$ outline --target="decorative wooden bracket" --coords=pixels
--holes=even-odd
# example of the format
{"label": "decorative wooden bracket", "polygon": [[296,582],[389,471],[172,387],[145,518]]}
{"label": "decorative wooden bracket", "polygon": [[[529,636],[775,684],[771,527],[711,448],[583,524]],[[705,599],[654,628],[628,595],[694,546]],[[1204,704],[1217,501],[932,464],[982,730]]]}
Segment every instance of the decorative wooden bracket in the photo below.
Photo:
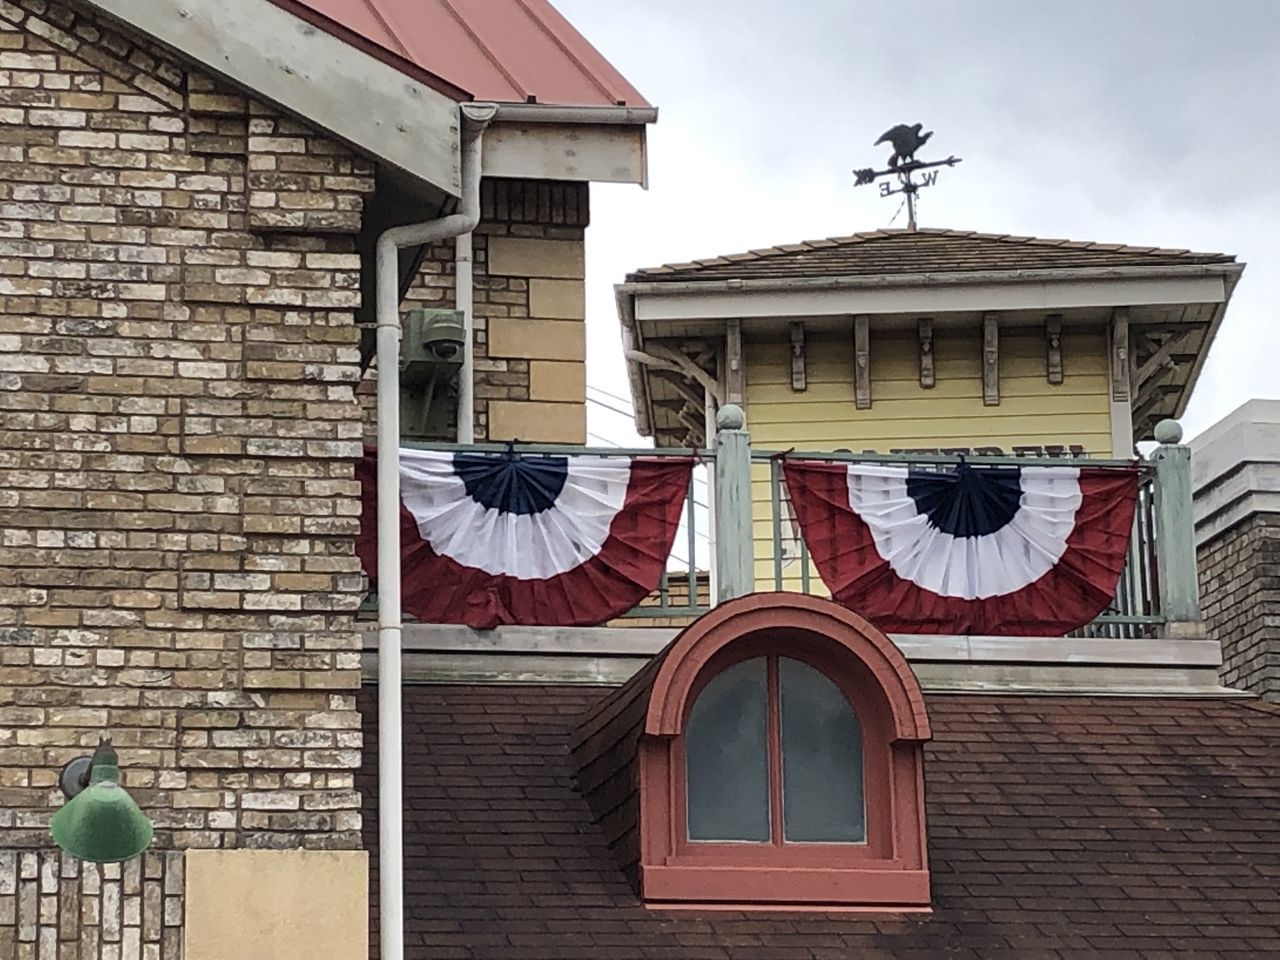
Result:
{"label": "decorative wooden bracket", "polygon": [[686,435],[687,441],[691,441],[691,445],[701,445],[705,440],[705,424],[702,417],[693,411],[686,404],[678,414],[678,418],[688,431]]}
{"label": "decorative wooden bracket", "polygon": [[745,377],[743,343],[740,319],[728,319],[726,326],[724,389],[724,402],[742,405],[745,401]]}
{"label": "decorative wooden bracket", "polygon": [[791,365],[791,386],[794,391],[805,391],[807,384],[806,377],[805,332],[804,324],[799,321],[790,323]]}
{"label": "decorative wooden bracket", "polygon": [[1114,311],[1111,326],[1111,379],[1112,401],[1129,403],[1131,396],[1131,368],[1129,322],[1129,311],[1125,308],[1118,308]]}
{"label": "decorative wooden bracket", "polygon": [[999,383],[999,333],[998,318],[996,314],[985,314],[983,320],[982,373],[983,385],[983,405],[1000,405]]}
{"label": "decorative wooden bracket", "polygon": [[1150,377],[1140,388],[1135,391],[1133,405],[1135,414],[1143,415],[1149,412],[1148,408],[1168,394],[1175,393],[1179,390],[1178,385],[1166,383],[1166,375],[1174,369],[1172,365],[1168,368],[1163,369]]}
{"label": "decorative wooden bracket", "polygon": [[1061,338],[1062,340],[1062,317],[1059,313],[1047,316],[1045,328],[1046,346],[1046,372],[1048,384],[1059,385],[1063,383],[1064,377]]}
{"label": "decorative wooden bracket", "polygon": [[661,367],[656,367],[652,369],[654,376],[667,382],[679,393],[683,404],[700,411],[704,409],[705,399],[698,390],[694,388],[683,374]]}
{"label": "decorative wooden bracket", "polygon": [[1177,365],[1172,353],[1187,340],[1191,331],[1171,333],[1161,344],[1147,336],[1146,341],[1152,349],[1151,355],[1138,368],[1135,380],[1135,387],[1141,392],[1142,387],[1159,371],[1166,369],[1172,369]]}
{"label": "decorative wooden bracket", "polygon": [[[1130,354],[1134,361],[1130,366],[1131,380],[1132,409],[1135,419],[1149,428],[1161,418],[1157,410],[1167,396],[1176,395],[1183,389],[1177,382],[1170,382],[1170,376],[1176,372],[1180,357],[1174,352],[1182,346],[1194,331],[1186,329],[1169,331],[1162,342],[1148,335],[1145,327],[1133,331],[1134,340],[1141,338],[1143,348],[1140,352],[1137,343],[1133,344]],[[1150,355],[1139,364],[1137,360],[1140,353],[1150,351]]]}
{"label": "decorative wooden bracket", "polygon": [[918,331],[920,358],[920,386],[926,389],[935,387],[935,379],[932,318],[921,318],[918,322]]}
{"label": "decorative wooden bracket", "polygon": [[626,352],[627,358],[652,367],[679,373],[700,384],[721,406],[725,400],[719,383],[690,357],[659,342],[651,342],[645,351],[632,349]]}
{"label": "decorative wooden bracket", "polygon": [[869,363],[869,317],[864,315],[854,317],[854,337],[855,355],[854,378],[855,402],[857,409],[869,409],[872,405]]}

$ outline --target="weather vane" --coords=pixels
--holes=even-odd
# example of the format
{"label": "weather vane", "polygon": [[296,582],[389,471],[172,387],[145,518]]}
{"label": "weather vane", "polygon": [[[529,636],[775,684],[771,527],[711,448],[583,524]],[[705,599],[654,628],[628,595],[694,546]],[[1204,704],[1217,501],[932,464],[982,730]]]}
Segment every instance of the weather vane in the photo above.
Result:
{"label": "weather vane", "polygon": [[[899,124],[886,131],[876,142],[877,146],[886,142],[892,145],[894,152],[889,159],[887,169],[877,171],[871,168],[854,170],[855,186],[870,184],[883,177],[897,176],[900,186],[894,189],[888,181],[879,184],[880,196],[885,197],[900,193],[904,194],[908,213],[908,230],[916,231],[916,194],[921,187],[934,185],[937,180],[937,167],[952,166],[962,161],[953,155],[943,160],[928,162],[917,160],[914,154],[932,137],[933,131],[922,132],[923,124],[917,123],[913,125]],[[926,170],[931,172],[922,174],[918,182],[912,175]]]}

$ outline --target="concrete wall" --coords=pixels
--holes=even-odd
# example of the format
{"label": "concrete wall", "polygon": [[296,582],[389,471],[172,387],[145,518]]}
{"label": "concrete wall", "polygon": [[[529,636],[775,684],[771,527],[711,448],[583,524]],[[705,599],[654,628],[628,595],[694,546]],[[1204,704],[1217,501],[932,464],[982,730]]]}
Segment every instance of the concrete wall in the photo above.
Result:
{"label": "concrete wall", "polygon": [[1223,646],[1222,680],[1227,685],[1249,690],[1280,702],[1280,401],[1250,401],[1191,441],[1196,535],[1202,605],[1211,636],[1219,637]]}

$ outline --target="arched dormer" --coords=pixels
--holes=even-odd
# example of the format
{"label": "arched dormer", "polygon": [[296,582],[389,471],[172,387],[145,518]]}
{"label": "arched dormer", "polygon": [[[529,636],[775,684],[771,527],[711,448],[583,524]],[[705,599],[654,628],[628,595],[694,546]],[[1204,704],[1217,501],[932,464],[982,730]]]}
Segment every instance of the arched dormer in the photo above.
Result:
{"label": "arched dormer", "polygon": [[929,906],[923,796],[923,743],[931,737],[921,691],[905,658],[885,635],[855,614],[828,601],[791,593],[754,594],[719,606],[685,630],[637,676],[601,704],[581,725],[575,751],[581,788],[646,903],[676,907],[697,905],[772,908],[786,905],[909,910]]}

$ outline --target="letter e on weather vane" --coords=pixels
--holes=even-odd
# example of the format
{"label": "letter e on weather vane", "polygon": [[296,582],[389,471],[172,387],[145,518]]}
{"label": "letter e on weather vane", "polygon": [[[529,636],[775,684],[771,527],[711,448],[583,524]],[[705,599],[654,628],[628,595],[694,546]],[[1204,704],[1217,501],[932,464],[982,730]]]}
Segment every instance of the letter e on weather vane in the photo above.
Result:
{"label": "letter e on weather vane", "polygon": [[[854,170],[855,186],[869,185],[879,180],[879,196],[886,197],[900,193],[904,195],[908,213],[908,230],[916,230],[916,196],[920,188],[936,185],[939,166],[955,166],[961,159],[953,155],[938,161],[920,161],[914,155],[933,136],[933,131],[922,131],[923,124],[917,123],[912,125],[900,124],[889,129],[875,142],[876,146],[887,142],[894,150],[883,170],[868,168]],[[888,178],[896,176],[899,186],[894,187]],[[916,173],[920,174],[919,181],[913,177]]]}

